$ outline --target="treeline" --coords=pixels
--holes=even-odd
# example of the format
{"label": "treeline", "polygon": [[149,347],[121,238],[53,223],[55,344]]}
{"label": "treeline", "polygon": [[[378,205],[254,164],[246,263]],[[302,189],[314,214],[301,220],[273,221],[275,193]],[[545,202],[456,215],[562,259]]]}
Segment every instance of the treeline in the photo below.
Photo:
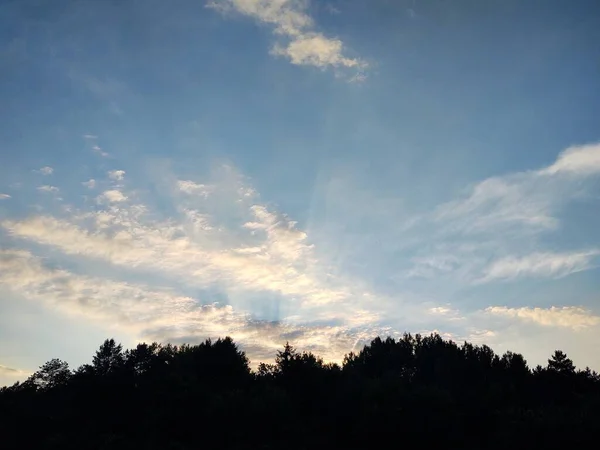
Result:
{"label": "treeline", "polygon": [[247,356],[228,338],[191,345],[139,344],[135,349],[125,350],[112,339],[103,342],[90,363],[71,371],[67,363],[56,358],[48,362],[25,381],[0,390],[0,448],[83,449],[349,449],[368,449],[382,446],[459,449],[569,448],[579,445],[597,445],[600,414],[600,375],[588,369],[577,371],[572,361],[561,351],[555,351],[545,367],[530,369],[522,355],[510,352],[497,356],[489,347],[454,343],[436,335],[424,336],[405,334],[400,340],[376,338],[360,352],[347,354],[342,365],[324,363],[316,354],[295,351],[288,343],[279,351],[273,364],[261,364],[252,372]]}

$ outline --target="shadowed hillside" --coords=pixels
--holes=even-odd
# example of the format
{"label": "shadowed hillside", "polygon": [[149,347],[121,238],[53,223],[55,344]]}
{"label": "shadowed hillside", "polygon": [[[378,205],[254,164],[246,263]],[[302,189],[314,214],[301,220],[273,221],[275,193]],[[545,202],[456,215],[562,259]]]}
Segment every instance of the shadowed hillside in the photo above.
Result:
{"label": "shadowed hillside", "polygon": [[196,345],[143,344],[126,351],[112,339],[104,341],[90,362],[73,371],[60,359],[50,360],[24,382],[0,390],[0,416],[2,448],[153,449],[283,449],[409,447],[431,448],[435,445],[451,449],[564,448],[595,441],[600,410],[600,376],[588,369],[579,371],[562,351],[555,351],[545,367],[530,369],[522,355],[508,352],[499,357],[488,346],[460,345],[436,335],[425,336],[405,334],[400,340],[376,338],[358,354],[347,354],[342,365],[328,364],[312,353],[299,353],[288,343],[279,351],[273,364],[260,364],[254,373],[246,356],[229,337]]}

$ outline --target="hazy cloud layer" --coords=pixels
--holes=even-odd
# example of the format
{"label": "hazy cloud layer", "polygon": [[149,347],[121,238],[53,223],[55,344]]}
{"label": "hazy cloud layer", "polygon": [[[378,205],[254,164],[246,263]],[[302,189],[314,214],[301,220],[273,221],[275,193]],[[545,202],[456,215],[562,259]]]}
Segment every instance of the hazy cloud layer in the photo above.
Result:
{"label": "hazy cloud layer", "polygon": [[[447,287],[457,286],[462,289],[529,278],[560,278],[595,267],[599,253],[598,248],[578,248],[549,251],[535,238],[542,233],[554,233],[561,225],[561,210],[597,171],[591,169],[599,147],[587,146],[566,150],[547,168],[487,179],[467,189],[463,196],[438,206],[431,213],[409,216],[400,227],[406,241],[394,296],[375,289],[364,272],[364,279],[351,275],[293,219],[264,200],[244,176],[226,164],[201,179],[179,179],[171,173],[159,175],[168,214],[156,206],[151,193],[130,185],[115,185],[125,179],[125,169],[106,172],[106,178],[78,182],[83,194],[98,186],[111,186],[90,202],[76,205],[57,198],[60,208],[50,201],[36,213],[1,220],[0,227],[14,248],[0,252],[0,284],[5,290],[69,315],[115,326],[142,340],[193,342],[209,337],[230,335],[241,343],[254,361],[269,359],[286,339],[335,361],[378,334],[395,335],[405,330],[427,333],[435,331],[454,339],[503,344],[502,337],[517,327],[521,333],[533,333],[533,329],[555,329],[567,333],[599,333],[599,314],[580,305],[578,298],[552,306],[530,304],[503,306],[480,302],[476,308],[461,310],[443,297],[415,291],[410,282],[424,278]],[[64,261],[79,261],[69,270],[45,256],[50,250]],[[392,244],[393,238],[384,234],[380,237]],[[110,271],[96,274],[98,265]],[[385,274],[398,270],[392,265]]]}

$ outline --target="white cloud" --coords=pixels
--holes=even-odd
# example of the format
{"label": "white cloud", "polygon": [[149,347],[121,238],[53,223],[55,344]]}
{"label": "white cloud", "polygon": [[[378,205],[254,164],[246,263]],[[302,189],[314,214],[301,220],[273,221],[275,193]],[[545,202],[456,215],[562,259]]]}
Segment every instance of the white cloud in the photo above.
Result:
{"label": "white cloud", "polygon": [[365,64],[356,59],[348,58],[343,56],[343,44],[341,40],[328,38],[319,33],[311,33],[293,40],[286,46],[281,46],[277,45],[273,48],[272,53],[278,56],[287,56],[293,64],[300,65],[310,65],[323,68],[329,66],[341,66],[350,68],[357,67],[364,67]]}
{"label": "white cloud", "polygon": [[496,279],[504,279],[508,280],[520,277],[530,276],[545,277],[560,277],[591,268],[591,263],[594,257],[600,254],[597,250],[590,250],[588,251],[569,253],[536,253],[521,257],[509,256],[493,262],[484,270],[484,277],[482,281],[488,281]]}
{"label": "white cloud", "polygon": [[548,167],[537,172],[541,175],[554,175],[563,173],[584,176],[600,173],[600,143],[578,146],[572,146],[562,152],[554,163]]}
{"label": "white cloud", "polygon": [[428,309],[427,312],[431,315],[445,320],[450,322],[463,321],[467,318],[461,314],[459,310],[452,308],[448,306],[435,306]]}
{"label": "white cloud", "polygon": [[93,179],[91,179],[86,182],[82,182],[82,185],[90,189],[91,189],[95,188],[96,184],[96,181]]}
{"label": "white cloud", "polygon": [[570,306],[561,307],[539,308],[526,307],[516,308],[511,308],[503,306],[494,306],[486,309],[485,312],[491,315],[501,316],[509,318],[513,318],[545,326],[568,328],[575,330],[579,330],[590,327],[596,326],[600,324],[600,317],[594,314],[590,311],[580,307]]}
{"label": "white cloud", "polygon": [[203,184],[196,183],[192,181],[186,180],[179,180],[177,183],[179,190],[185,193],[192,195],[198,195],[207,198],[214,189],[214,187]]}
{"label": "white cloud", "polygon": [[435,307],[429,308],[429,312],[432,314],[441,315],[447,315],[456,314],[457,312],[456,310],[443,306],[437,306],[439,307]]}
{"label": "white cloud", "polygon": [[42,174],[43,175],[51,175],[54,171],[55,170],[51,167],[47,166],[40,168],[37,172]]}
{"label": "white cloud", "polygon": [[412,258],[413,267],[408,272],[406,275],[409,278],[415,277],[418,278],[431,278],[455,270],[460,263],[458,259],[455,255],[445,254],[438,254],[433,256],[421,257],[416,257]]}
{"label": "white cloud", "polygon": [[11,197],[10,195],[2,193],[0,193],[0,200],[10,199]]}
{"label": "white cloud", "polygon": [[123,180],[126,172],[123,170],[111,170],[113,171],[109,171],[107,174],[110,179],[118,181]]}
{"label": "white cloud", "polygon": [[98,138],[98,136],[96,135],[89,134],[85,134],[84,133],[83,138],[91,140],[94,140]]}
{"label": "white cloud", "polygon": [[344,56],[344,44],[340,39],[327,37],[321,33],[315,31],[315,25],[313,20],[307,13],[307,2],[299,0],[217,0],[209,2],[207,6],[224,12],[233,10],[262,22],[273,26],[275,35],[285,37],[287,42],[283,44],[276,43],[272,50],[273,54],[288,57],[293,64],[302,65],[309,65],[321,68],[333,67],[356,68],[366,68],[368,64],[358,59]]}
{"label": "white cloud", "polygon": [[121,191],[112,189],[114,190],[109,190],[105,191],[99,196],[97,198],[99,202],[103,202],[103,201],[111,203],[119,202],[123,202],[127,200],[127,196],[124,195]]}
{"label": "white cloud", "polygon": [[59,188],[54,186],[48,185],[42,185],[37,188],[40,192],[53,193],[57,193],[59,190]]}

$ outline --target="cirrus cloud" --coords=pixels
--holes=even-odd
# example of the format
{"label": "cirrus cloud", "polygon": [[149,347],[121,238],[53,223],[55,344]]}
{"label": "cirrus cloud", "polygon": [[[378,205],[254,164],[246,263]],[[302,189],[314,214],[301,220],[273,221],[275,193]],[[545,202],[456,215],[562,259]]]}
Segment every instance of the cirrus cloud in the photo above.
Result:
{"label": "cirrus cloud", "polygon": [[548,252],[531,254],[521,257],[510,256],[492,262],[488,267],[484,269],[484,277],[481,281],[487,281],[498,279],[509,280],[524,276],[554,277],[556,278],[565,276],[591,268],[593,259],[600,254],[599,250],[588,250],[590,251],[567,253],[552,253]]}

